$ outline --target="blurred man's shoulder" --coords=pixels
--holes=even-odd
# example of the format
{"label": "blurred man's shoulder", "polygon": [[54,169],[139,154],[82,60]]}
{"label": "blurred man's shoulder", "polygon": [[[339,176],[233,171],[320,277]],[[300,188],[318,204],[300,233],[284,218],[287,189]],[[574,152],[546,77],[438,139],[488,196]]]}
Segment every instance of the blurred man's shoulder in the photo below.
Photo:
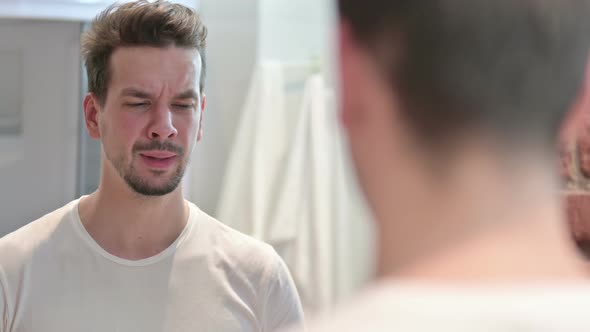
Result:
{"label": "blurred man's shoulder", "polygon": [[539,331],[573,331],[577,332],[587,331],[590,324],[590,317],[583,310],[590,304],[590,284],[551,284],[531,286],[505,287],[475,287],[461,286],[445,287],[426,285],[390,283],[372,286],[343,306],[309,323],[306,332],[326,332],[369,331],[374,332],[397,331],[442,331],[465,332],[470,331],[501,332],[522,331],[526,332]]}

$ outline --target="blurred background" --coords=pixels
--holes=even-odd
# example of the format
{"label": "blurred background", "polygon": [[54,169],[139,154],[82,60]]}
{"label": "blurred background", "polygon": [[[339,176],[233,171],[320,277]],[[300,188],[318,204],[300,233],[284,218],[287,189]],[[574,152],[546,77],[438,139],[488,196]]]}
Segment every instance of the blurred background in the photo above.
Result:
{"label": "blurred background", "polygon": [[[330,0],[184,0],[179,2],[199,10],[209,30],[208,47],[207,107],[204,116],[205,137],[197,146],[183,184],[186,197],[205,211],[230,226],[273,245],[290,267],[307,312],[327,309],[362,286],[372,273],[372,224],[352,173],[345,140],[338,124],[337,106],[334,96],[334,7]],[[86,80],[79,49],[80,36],[92,18],[111,2],[102,0],[0,0],[0,237],[71,201],[96,189],[99,181],[101,146],[87,136],[83,123],[82,99],[86,92]]]}

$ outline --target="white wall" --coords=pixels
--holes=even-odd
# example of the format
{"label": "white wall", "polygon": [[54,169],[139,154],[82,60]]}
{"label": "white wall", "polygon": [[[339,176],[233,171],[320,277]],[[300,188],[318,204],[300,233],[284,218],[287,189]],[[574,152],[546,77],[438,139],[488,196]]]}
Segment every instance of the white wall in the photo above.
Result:
{"label": "white wall", "polygon": [[307,60],[312,57],[318,57],[324,59],[331,54],[330,40],[329,36],[331,23],[330,18],[330,12],[332,1],[326,0],[260,0],[259,6],[260,17],[258,24],[260,39],[258,50],[259,57],[263,59],[275,59],[285,61],[298,61]]}
{"label": "white wall", "polygon": [[215,213],[226,162],[240,116],[241,110],[257,56],[257,47],[259,38],[257,28],[258,14],[258,0],[200,0],[200,11],[210,32],[207,41],[207,55],[208,77],[205,89],[207,104],[204,116],[204,138],[197,146],[193,154],[189,187],[189,198],[200,206],[206,213]]}
{"label": "white wall", "polygon": [[0,136],[0,165],[0,236],[14,230],[75,198],[78,122],[79,110],[79,40],[80,24],[72,23],[17,21],[0,20],[0,61],[5,62],[0,68],[12,67],[0,73],[0,86],[9,87],[16,102],[11,102],[7,99],[0,100],[0,108],[16,107],[21,123],[21,128],[17,133]]}

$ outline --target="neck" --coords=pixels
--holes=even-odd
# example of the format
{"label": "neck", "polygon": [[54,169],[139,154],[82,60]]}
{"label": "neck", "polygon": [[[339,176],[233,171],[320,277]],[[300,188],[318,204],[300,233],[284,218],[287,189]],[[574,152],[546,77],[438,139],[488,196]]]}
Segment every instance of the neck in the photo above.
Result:
{"label": "neck", "polygon": [[[379,225],[379,244],[378,271],[379,277],[395,277],[405,279],[445,282],[483,282],[546,281],[561,279],[584,278],[584,270],[567,228],[551,167],[543,168],[538,165],[551,165],[550,161],[537,159],[524,161],[495,163],[487,156],[477,153],[461,160],[444,185],[433,190],[423,201],[423,208],[418,211],[400,211],[398,206],[381,208],[377,214]],[[398,220],[404,220],[404,225],[399,225]]]}
{"label": "neck", "polygon": [[188,220],[189,209],[183,197],[181,186],[171,193],[163,196],[148,197],[140,195],[134,192],[119,178],[109,177],[103,174],[98,190],[80,201],[79,211],[82,222],[89,233],[98,244],[108,252],[118,257],[134,260],[150,257],[168,248],[178,237],[182,232]]}

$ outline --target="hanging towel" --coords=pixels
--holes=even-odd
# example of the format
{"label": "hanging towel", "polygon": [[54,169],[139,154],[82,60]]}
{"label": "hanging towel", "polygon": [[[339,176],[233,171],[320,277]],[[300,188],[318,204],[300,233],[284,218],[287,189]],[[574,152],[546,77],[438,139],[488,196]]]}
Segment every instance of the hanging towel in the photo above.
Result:
{"label": "hanging towel", "polygon": [[365,258],[354,251],[363,246],[350,241],[362,242],[367,240],[357,235],[367,224],[354,187],[336,111],[334,94],[319,73],[302,81],[277,63],[264,63],[256,70],[244,109],[228,165],[217,216],[232,227],[272,245],[283,258],[291,271],[306,312],[313,313],[329,309],[341,296],[351,293],[359,284],[359,271],[354,258]]}
{"label": "hanging towel", "polygon": [[285,97],[282,69],[279,63],[273,62],[266,62],[259,65],[254,73],[244,108],[241,113],[241,119],[228,162],[224,178],[217,211],[217,217],[235,229],[259,239],[266,239],[265,225],[269,219],[268,214],[269,206],[273,204],[273,198],[275,194],[273,190],[277,172],[281,167],[281,161],[287,149],[286,118],[284,101]]}

